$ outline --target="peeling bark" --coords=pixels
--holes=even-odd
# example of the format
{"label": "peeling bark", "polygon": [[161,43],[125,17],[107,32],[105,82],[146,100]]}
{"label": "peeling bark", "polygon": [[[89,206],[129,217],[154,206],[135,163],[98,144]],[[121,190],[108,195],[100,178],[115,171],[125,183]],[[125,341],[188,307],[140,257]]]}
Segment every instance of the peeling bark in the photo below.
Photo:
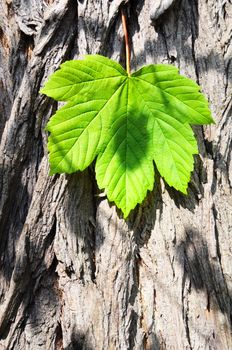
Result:
{"label": "peeling bark", "polygon": [[171,63],[179,67],[182,73],[196,80],[209,100],[216,125],[194,128],[199,143],[200,155],[195,158],[195,166],[187,197],[164,184],[157,174],[155,187],[141,206],[135,209],[126,222],[122,218],[121,213],[100,194],[96,184],[93,168],[72,175],[48,176],[47,135],[44,128],[48,119],[57,108],[57,103],[39,94],[39,90],[49,76],[64,60],[78,58],[87,53],[100,53],[125,64],[123,37],[119,8],[123,1],[119,0],[108,1],[76,0],[35,1],[1,0],[0,37],[0,182],[1,186],[0,215],[0,349],[53,349],[57,350],[86,349],[232,349],[232,202],[231,121],[232,101],[231,30],[232,5],[230,0],[182,0],[168,1],[136,0],[127,2],[128,23],[132,53],[132,69],[151,63]]}

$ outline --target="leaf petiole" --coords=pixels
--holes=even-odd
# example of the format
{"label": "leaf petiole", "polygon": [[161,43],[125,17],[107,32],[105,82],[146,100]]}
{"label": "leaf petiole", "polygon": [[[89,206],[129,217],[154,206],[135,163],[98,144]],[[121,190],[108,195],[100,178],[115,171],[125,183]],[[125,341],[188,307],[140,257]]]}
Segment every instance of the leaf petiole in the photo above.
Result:
{"label": "leaf petiole", "polygon": [[130,76],[130,51],[129,40],[127,28],[126,17],[125,12],[123,8],[121,8],[121,14],[123,30],[125,39],[126,58],[126,69],[129,76]]}

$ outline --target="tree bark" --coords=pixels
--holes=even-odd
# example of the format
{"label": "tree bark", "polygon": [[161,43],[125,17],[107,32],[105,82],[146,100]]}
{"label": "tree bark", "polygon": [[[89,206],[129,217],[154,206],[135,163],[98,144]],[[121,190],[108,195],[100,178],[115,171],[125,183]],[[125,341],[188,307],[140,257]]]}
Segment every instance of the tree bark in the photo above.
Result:
{"label": "tree bark", "polygon": [[57,103],[38,93],[39,89],[64,60],[78,58],[87,53],[100,53],[125,64],[123,34],[119,8],[124,1],[88,0],[0,0],[0,138],[0,187],[0,349],[19,350],[60,349],[156,349],[232,349],[232,199],[231,195],[232,173],[231,150],[232,73],[231,56],[232,6],[230,0],[133,0],[124,5],[127,10],[133,70],[150,63],[171,63],[180,68],[180,72],[197,81],[210,102],[216,125],[194,128],[199,144],[200,155],[195,157],[195,167],[186,197],[168,186],[157,175],[154,190],[149,194],[143,204],[137,207],[126,222],[118,210],[98,191],[93,168],[71,175],[48,176],[47,135],[44,129],[47,121],[57,108]]}

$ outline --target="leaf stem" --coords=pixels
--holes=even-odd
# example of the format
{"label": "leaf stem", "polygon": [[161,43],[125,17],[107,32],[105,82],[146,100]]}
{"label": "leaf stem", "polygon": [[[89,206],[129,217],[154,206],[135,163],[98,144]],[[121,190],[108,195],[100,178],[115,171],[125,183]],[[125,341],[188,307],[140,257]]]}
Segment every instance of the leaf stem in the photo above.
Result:
{"label": "leaf stem", "polygon": [[130,51],[129,40],[127,28],[126,17],[125,12],[123,8],[121,8],[121,13],[122,23],[124,34],[125,40],[126,58],[126,69],[129,76],[130,76]]}

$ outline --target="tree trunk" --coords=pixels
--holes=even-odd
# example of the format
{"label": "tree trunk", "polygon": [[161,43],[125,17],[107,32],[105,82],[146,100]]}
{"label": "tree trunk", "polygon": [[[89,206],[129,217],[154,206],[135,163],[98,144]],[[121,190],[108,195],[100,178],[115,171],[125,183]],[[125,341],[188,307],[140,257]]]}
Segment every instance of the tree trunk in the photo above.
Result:
{"label": "tree trunk", "polygon": [[56,0],[0,0],[0,136],[0,183],[1,187],[0,218],[0,349],[30,350],[45,349],[100,349],[193,349],[232,349],[232,214],[231,109],[232,74],[231,55],[232,6],[230,0],[131,0],[125,5],[127,9],[133,70],[150,63],[172,63],[180,68],[180,72],[196,80],[209,100],[216,125],[194,128],[199,144],[200,155],[195,158],[195,167],[186,197],[166,185],[157,175],[154,189],[142,204],[134,210],[127,221],[123,220],[121,213],[99,192],[92,167],[72,175],[48,176],[47,135],[44,129],[47,121],[57,108],[57,103],[38,93],[39,89],[64,60],[78,58],[87,53],[100,53],[124,64],[124,44],[119,7],[122,0]]}

